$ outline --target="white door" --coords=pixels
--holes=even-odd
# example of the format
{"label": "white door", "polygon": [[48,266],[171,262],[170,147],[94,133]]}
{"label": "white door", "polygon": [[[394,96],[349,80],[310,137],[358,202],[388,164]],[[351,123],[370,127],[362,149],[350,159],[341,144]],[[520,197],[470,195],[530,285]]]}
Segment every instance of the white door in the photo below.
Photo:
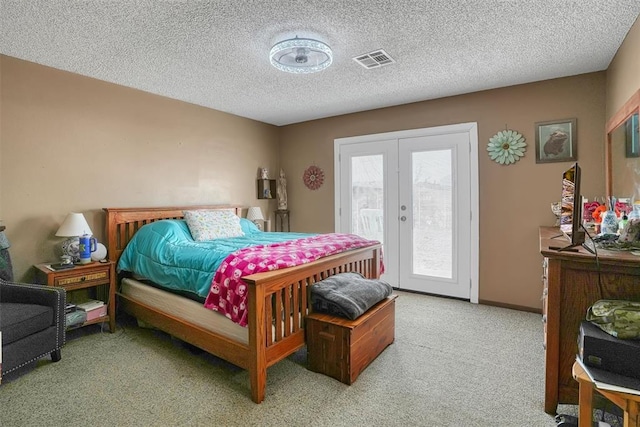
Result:
{"label": "white door", "polygon": [[469,299],[471,286],[470,269],[470,234],[471,210],[469,172],[469,138],[465,132],[399,139],[400,188],[399,255],[400,288]]}
{"label": "white door", "polygon": [[335,141],[336,167],[336,231],[350,232],[383,242],[385,267],[384,279],[396,288],[456,297],[478,302],[478,294],[477,151],[477,127],[475,123],[464,124],[339,139]]}
{"label": "white door", "polygon": [[386,259],[386,254],[397,254],[399,242],[397,238],[398,234],[398,160],[397,139],[391,139],[363,143],[345,144],[341,146],[338,155],[338,165],[336,169],[341,177],[340,190],[335,193],[340,196],[337,205],[339,218],[336,223],[342,232],[357,234],[370,239],[380,241],[383,245],[383,257],[385,257],[385,271],[383,278],[393,286],[398,288],[398,260]]}

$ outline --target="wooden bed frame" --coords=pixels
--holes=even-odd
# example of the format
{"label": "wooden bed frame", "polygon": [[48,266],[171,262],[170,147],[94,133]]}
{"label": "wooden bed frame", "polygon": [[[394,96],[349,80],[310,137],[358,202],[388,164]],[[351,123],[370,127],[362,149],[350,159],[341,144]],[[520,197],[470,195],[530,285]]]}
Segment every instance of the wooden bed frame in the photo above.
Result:
{"label": "wooden bed frame", "polygon": [[[244,277],[249,289],[248,298],[248,344],[238,342],[219,334],[204,329],[185,320],[165,313],[118,292],[120,309],[178,338],[249,371],[252,401],[261,403],[265,396],[267,368],[305,346],[304,318],[310,310],[308,286],[329,276],[343,272],[359,272],[368,278],[378,278],[380,274],[381,248],[379,244],[330,256],[311,263],[276,271],[260,273]],[[206,209],[231,209],[240,216],[242,208],[237,206],[203,206],[135,208],[104,208],[106,215],[106,231],[109,259],[117,262],[127,243],[141,226],[162,219],[183,219],[183,210]]]}

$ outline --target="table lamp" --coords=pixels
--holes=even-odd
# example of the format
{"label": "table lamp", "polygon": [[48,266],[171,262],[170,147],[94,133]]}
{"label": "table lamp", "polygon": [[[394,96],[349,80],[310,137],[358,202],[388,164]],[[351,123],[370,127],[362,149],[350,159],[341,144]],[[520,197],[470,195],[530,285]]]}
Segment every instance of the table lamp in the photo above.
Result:
{"label": "table lamp", "polygon": [[250,207],[248,210],[246,218],[253,222],[261,230],[263,229],[264,219],[264,217],[260,207]]}
{"label": "table lamp", "polygon": [[71,257],[74,263],[79,261],[79,236],[92,235],[92,232],[83,214],[73,212],[68,214],[62,224],[57,231],[55,235],[61,237],[70,237],[61,244],[62,253]]}

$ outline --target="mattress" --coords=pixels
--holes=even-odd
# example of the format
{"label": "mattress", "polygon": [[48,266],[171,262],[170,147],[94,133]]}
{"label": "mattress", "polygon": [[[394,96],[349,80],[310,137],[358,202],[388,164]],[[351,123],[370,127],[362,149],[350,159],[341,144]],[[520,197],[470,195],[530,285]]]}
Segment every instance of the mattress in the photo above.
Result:
{"label": "mattress", "polygon": [[185,320],[206,330],[214,332],[241,343],[248,344],[248,328],[240,326],[221,314],[204,307],[202,303],[150,286],[131,278],[122,279],[120,293],[165,313]]}
{"label": "mattress", "polygon": [[209,293],[215,273],[221,263],[232,253],[243,248],[306,238],[313,235],[306,233],[273,233],[261,232],[248,220],[241,218],[241,226],[247,227],[252,226],[257,232],[248,227],[248,233],[236,237],[215,239],[208,241],[194,241],[186,222],[182,220],[159,220],[145,225],[138,230],[127,244],[118,262],[117,272],[126,271],[145,278],[163,288],[171,290],[188,292],[205,299]]}

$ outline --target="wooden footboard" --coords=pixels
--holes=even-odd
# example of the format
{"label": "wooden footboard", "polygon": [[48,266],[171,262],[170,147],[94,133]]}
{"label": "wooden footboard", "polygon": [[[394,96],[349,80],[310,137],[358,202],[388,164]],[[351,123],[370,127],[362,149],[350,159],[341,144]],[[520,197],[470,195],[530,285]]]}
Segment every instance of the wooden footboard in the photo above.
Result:
{"label": "wooden footboard", "polygon": [[[304,320],[310,309],[308,288],[311,284],[335,274],[343,272],[359,272],[368,278],[378,278],[380,274],[381,248],[379,244],[330,256],[311,263],[285,269],[255,274],[242,278],[249,286],[248,328],[249,340],[248,345],[204,329],[185,320],[162,312],[139,301],[120,294],[119,304],[125,311],[174,336],[188,342],[249,371],[250,375],[252,401],[259,403],[265,398],[267,368],[303,347],[305,343]],[[147,223],[163,219],[178,219],[183,217],[182,211],[194,209],[233,209],[238,215],[241,208],[234,206],[190,206],[163,208],[105,208],[109,258],[116,262],[130,239],[140,227]]]}
{"label": "wooden footboard", "polygon": [[266,368],[298,350],[305,345],[304,320],[310,309],[308,287],[314,283],[332,275],[344,272],[359,272],[368,278],[379,278],[380,246],[372,246],[330,256],[311,263],[285,269],[251,275],[242,278],[249,286],[249,297],[248,324],[249,330],[250,372],[252,399],[256,402],[263,401],[266,383]]}

